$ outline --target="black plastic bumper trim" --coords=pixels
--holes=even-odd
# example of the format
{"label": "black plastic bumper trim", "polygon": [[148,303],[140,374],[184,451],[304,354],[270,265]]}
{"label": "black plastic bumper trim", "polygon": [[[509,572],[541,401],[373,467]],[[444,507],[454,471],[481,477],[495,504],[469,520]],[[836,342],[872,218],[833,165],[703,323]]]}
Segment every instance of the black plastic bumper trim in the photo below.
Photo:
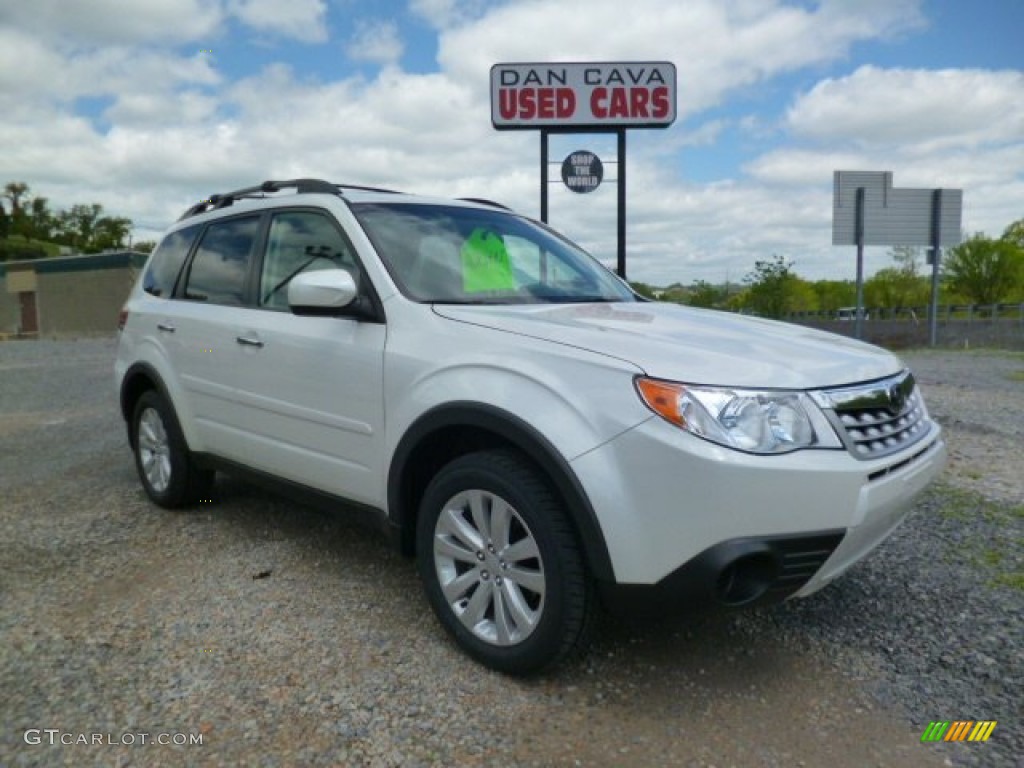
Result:
{"label": "black plastic bumper trim", "polygon": [[[808,582],[838,547],[846,533],[843,528],[798,535],[748,537],[728,540],[708,548],[655,584],[623,584],[599,582],[599,591],[606,608],[616,616],[661,617],[674,614],[704,613],[778,602],[794,594]],[[749,599],[732,597],[727,593],[731,567],[739,569],[756,562],[756,572],[749,577],[758,581],[757,588],[749,590]]]}

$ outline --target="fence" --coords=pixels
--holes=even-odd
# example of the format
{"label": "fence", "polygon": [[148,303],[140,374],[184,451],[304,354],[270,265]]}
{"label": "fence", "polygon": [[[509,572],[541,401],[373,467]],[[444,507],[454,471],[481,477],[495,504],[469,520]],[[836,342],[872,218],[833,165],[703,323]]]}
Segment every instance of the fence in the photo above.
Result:
{"label": "fence", "polygon": [[[988,347],[1024,350],[1024,303],[992,305],[942,305],[937,308],[937,345],[945,347]],[[927,346],[929,342],[928,307],[896,308],[867,308],[864,315],[863,336],[865,341],[893,348]],[[785,317],[787,321],[850,336],[854,336],[855,320],[845,312],[840,319],[839,312],[795,312]]]}

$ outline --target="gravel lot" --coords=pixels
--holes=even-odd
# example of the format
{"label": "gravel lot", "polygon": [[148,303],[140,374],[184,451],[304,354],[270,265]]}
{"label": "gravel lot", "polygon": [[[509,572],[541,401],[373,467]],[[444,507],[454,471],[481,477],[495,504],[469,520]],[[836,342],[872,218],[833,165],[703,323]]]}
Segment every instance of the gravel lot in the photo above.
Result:
{"label": "gravel lot", "polygon": [[[868,766],[1017,766],[1024,744],[1020,690],[1024,690],[1024,458],[1024,355],[920,351],[903,355],[917,373],[932,412],[945,425],[953,459],[947,476],[892,539],[842,580],[805,601],[698,622],[635,626],[604,621],[592,654],[533,681],[512,680],[474,665],[454,648],[430,614],[413,568],[369,531],[221,476],[211,503],[173,514],[149,505],[138,483],[112,391],[113,339],[0,343],[0,766],[356,765],[385,766]],[[998,719],[989,743],[921,745],[929,720]],[[67,741],[98,734],[117,743],[64,745],[26,744],[26,729],[58,729]],[[202,745],[144,745],[140,734],[202,736]]]}

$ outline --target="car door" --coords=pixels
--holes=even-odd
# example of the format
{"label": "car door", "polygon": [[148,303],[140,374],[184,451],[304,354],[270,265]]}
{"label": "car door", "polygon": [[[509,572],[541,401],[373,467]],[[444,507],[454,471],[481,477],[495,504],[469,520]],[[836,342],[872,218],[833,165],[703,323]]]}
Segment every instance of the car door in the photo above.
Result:
{"label": "car door", "polygon": [[247,462],[254,467],[309,486],[367,504],[379,504],[379,479],[383,470],[383,361],[386,325],[348,317],[299,316],[291,313],[287,303],[287,285],[296,274],[314,269],[347,269],[359,283],[363,279],[354,248],[330,214],[310,208],[273,211],[270,219],[253,308],[247,311],[235,342],[240,354],[235,364],[236,400],[241,410]]}
{"label": "car door", "polygon": [[245,307],[247,288],[261,228],[261,214],[248,214],[217,220],[207,225],[176,291],[174,318],[168,318],[166,335],[173,350],[174,366],[192,413],[192,422],[199,437],[202,450],[234,458],[244,457],[238,426],[244,417],[237,404],[235,393],[235,363],[241,355],[238,349],[237,330],[248,311]]}

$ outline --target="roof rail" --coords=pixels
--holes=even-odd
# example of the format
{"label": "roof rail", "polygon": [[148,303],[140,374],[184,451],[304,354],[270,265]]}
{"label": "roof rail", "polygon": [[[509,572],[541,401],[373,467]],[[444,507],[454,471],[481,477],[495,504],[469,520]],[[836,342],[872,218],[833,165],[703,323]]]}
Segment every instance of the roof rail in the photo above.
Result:
{"label": "roof rail", "polygon": [[343,184],[334,185],[342,190],[351,190],[383,193],[390,194],[400,194],[396,190],[367,186]]}
{"label": "roof rail", "polygon": [[314,193],[340,195],[344,189],[385,193],[396,193],[392,190],[374,187],[333,183],[319,179],[309,178],[300,178],[289,180],[267,180],[258,185],[239,189],[228,193],[211,195],[208,199],[201,201],[187,209],[178,220],[182,220],[201,213],[230,206],[237,200],[245,198],[261,198],[269,194],[293,187],[297,194],[309,194]]}
{"label": "roof rail", "polygon": [[475,203],[505,210],[512,211],[513,209],[503,204],[488,199],[471,197],[458,198],[462,201]]}

